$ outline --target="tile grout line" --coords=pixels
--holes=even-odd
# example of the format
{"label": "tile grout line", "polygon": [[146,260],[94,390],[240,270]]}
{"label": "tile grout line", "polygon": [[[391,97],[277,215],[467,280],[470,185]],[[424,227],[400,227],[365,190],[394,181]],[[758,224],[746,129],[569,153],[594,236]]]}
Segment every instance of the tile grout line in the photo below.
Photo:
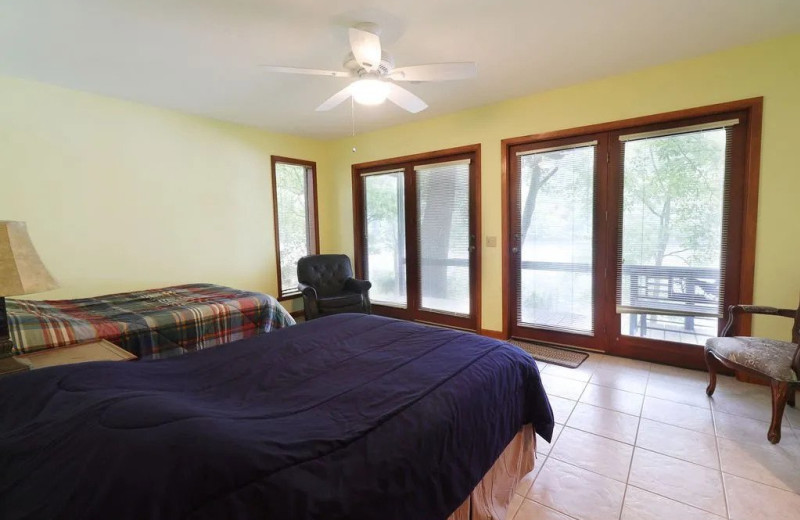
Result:
{"label": "tile grout line", "polygon": [[[678,428],[691,432],[706,435],[711,435],[706,433],[696,431],[667,423],[644,417],[630,414],[611,409],[600,407],[589,403],[581,402],[576,402],[576,408],[578,404],[582,404],[602,410],[623,414],[627,416],[639,419],[637,426],[637,434],[640,421],[643,418],[661,424]],[[591,434],[610,440],[622,443],[631,446],[635,446],[635,438],[633,443],[629,442],[600,433],[595,432],[584,429],[581,427],[564,423],[562,426],[568,427],[587,433]],[[574,412],[574,408],[570,415],[571,416]]]}
{"label": "tile grout line", "polygon": [[700,511],[706,513],[722,520],[728,520],[728,517],[723,517],[717,514],[691,504],[689,504],[654,491],[646,489],[637,485],[627,484],[627,486],[634,488],[670,501],[677,503],[695,510]]}
{"label": "tile grout line", "polygon": [[633,463],[637,445],[639,431],[641,426],[642,415],[644,407],[644,401],[646,397],[646,392],[650,382],[650,377],[652,373],[652,364],[649,369],[645,389],[645,394],[642,400],[642,406],[640,410],[637,422],[637,426],[636,433],[634,437],[634,446],[631,455],[631,460],[629,465],[628,474],[626,478],[625,487],[622,504],[620,511],[619,519],[621,520],[625,505],[625,501],[627,497],[627,492],[630,485],[630,477],[633,467]]}
{"label": "tile grout line", "polygon": [[[602,409],[620,413],[630,416],[635,417],[640,417],[641,411],[639,415],[621,411],[616,409],[610,408],[596,404],[578,400],[575,402],[587,405]],[[637,395],[643,395],[641,394],[634,394]],[[583,397],[583,394],[580,396]],[[588,383],[587,386],[588,388]]]}
{"label": "tile grout line", "polygon": [[[722,487],[724,503],[725,504],[726,516],[729,520],[731,517],[731,513],[728,498],[728,494],[722,470],[723,466],[719,440],[719,431],[718,431],[716,418],[712,408],[711,416],[712,418],[712,424],[714,431],[714,441],[719,464],[719,476]],[[713,397],[709,396],[709,397],[713,402]]]}
{"label": "tile grout line", "polygon": [[[566,424],[562,427],[568,427],[584,433],[597,436],[602,438],[608,440],[634,447],[636,445],[625,441],[620,440],[616,438],[610,437],[609,436],[586,430],[576,426],[572,425],[566,425]],[[638,431],[638,424],[637,429]]]}
{"label": "tile grout line", "polygon": [[[524,497],[523,500],[528,500],[544,508],[557,514],[573,520],[582,520],[579,518],[571,515],[536,501],[528,497]],[[516,520],[517,515],[522,508],[522,504],[515,514],[512,520]]]}
{"label": "tile grout line", "polygon": [[[587,472],[622,484],[627,485],[627,481],[622,481],[612,477],[607,476],[592,469],[585,468],[576,464],[572,462],[563,460],[559,458],[548,454],[546,457],[548,460],[552,458],[557,461],[574,467]],[[539,476],[537,473],[537,478]],[[629,470],[630,473],[630,467]]]}
{"label": "tile grout line", "polygon": [[[650,421],[695,433],[708,436],[714,436],[716,435],[686,427],[665,422],[664,421],[640,415],[636,415],[600,406],[594,404],[567,398],[554,394],[554,396],[563,399],[575,401],[576,405],[570,413],[570,418],[578,404],[582,404],[603,410],[614,412],[641,419],[646,419]],[[631,445],[630,443],[613,438],[603,434],[589,431],[573,425],[569,425],[569,427],[619,442]],[[732,414],[727,414],[737,417],[749,418],[745,416],[739,416]],[[567,423],[558,423],[566,427]],[[673,404],[675,401],[664,400]],[[713,413],[712,415],[712,428],[713,426]],[[694,408],[703,409],[696,407]],[[679,404],[683,403],[675,403]]]}
{"label": "tile grout line", "polygon": [[[654,448],[650,448],[645,446],[636,445],[635,447],[672,458],[678,460],[713,470],[720,470],[720,466],[711,466],[690,460],[671,454],[658,451]],[[695,431],[654,420],[643,417],[642,419],[650,421],[658,424],[676,428],[692,433],[714,438],[716,437],[713,435]]]}
{"label": "tile grout line", "polygon": [[[665,496],[655,492],[643,488],[639,488],[639,486],[632,486],[663,497],[688,506],[711,514],[724,519],[726,517],[721,517],[712,511],[707,510],[702,507],[687,503],[677,499]],[[653,450],[637,446],[636,449],[637,449],[679,461],[694,465],[706,469],[713,469],[689,461],[685,461],[676,457],[660,453]],[[725,495],[724,490],[724,484],[723,487],[723,496]],[[726,516],[729,516],[727,511],[726,507]],[[721,469],[719,472],[721,478]]]}
{"label": "tile grout line", "polygon": [[[638,436],[642,419],[641,414],[643,410],[644,402],[643,398],[639,418],[638,416],[636,432],[634,438],[633,449],[631,453],[631,459],[629,464],[628,473],[625,482],[625,486],[622,499],[619,516],[619,520],[621,520],[625,505],[625,501],[627,496],[628,487],[630,486],[630,477],[633,466],[633,461],[636,451]],[[651,372],[648,372],[648,377],[645,389],[647,389],[649,382]]]}
{"label": "tile grout line", "polygon": [[[627,487],[627,483],[618,480],[601,474],[589,469],[584,468],[573,463],[556,458],[554,458],[557,462],[568,465],[582,471],[585,471],[594,475],[611,480],[615,482],[621,483]],[[547,507],[572,518],[569,514],[557,509],[555,509],[539,502],[531,498],[527,498],[530,500],[545,507]],[[538,478],[541,474],[541,470],[532,484],[529,490],[533,488],[533,485]],[[549,460],[550,456],[545,457]],[[624,500],[624,493],[623,495],[623,502]],[[542,472],[544,469],[542,467]]]}
{"label": "tile grout line", "polygon": [[[549,454],[544,456],[541,464],[542,466],[536,476],[532,481],[530,486],[523,497],[525,499],[532,500],[538,504],[539,503],[528,496],[534,486],[536,481],[541,474],[545,470],[544,466],[546,462],[549,458]],[[520,509],[518,509],[514,516],[514,520],[522,507],[520,505]],[[544,504],[539,504],[542,505]]]}
{"label": "tile grout line", "polygon": [[722,471],[722,475],[727,475],[741,480],[745,480],[751,483],[759,485],[759,486],[768,487],[772,489],[794,495],[800,496],[800,493],[794,491],[789,489],[778,487],[772,484],[765,483],[760,481],[754,480],[750,478]]}
{"label": "tile grout line", "polygon": [[[682,402],[655,396],[653,395],[649,395],[645,394],[645,398],[656,399],[661,401],[665,401],[686,406],[689,406],[693,408],[704,410],[712,411],[711,404],[707,407],[693,405],[688,403]],[[734,415],[736,414],[731,414]]]}

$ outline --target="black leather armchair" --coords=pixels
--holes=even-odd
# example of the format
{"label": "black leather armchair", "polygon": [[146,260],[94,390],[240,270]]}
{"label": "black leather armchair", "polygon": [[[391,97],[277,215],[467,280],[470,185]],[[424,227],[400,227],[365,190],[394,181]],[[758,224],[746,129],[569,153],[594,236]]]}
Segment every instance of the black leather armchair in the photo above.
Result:
{"label": "black leather armchair", "polygon": [[354,279],[350,259],[346,255],[328,254],[307,256],[300,259],[297,266],[298,288],[303,295],[305,319],[310,320],[322,316],[346,312],[371,313],[371,306],[368,293],[372,282]]}

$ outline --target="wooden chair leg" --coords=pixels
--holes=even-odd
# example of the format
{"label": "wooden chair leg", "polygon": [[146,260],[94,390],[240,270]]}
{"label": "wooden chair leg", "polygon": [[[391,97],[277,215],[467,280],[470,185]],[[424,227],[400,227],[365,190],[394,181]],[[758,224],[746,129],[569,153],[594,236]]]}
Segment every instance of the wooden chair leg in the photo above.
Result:
{"label": "wooden chair leg", "polygon": [[780,442],[781,436],[781,429],[782,417],[784,413],[785,406],[789,396],[790,388],[790,383],[771,380],[772,402],[772,419],[768,433],[768,439],[771,443],[776,444]]}
{"label": "wooden chair leg", "polygon": [[789,390],[787,404],[792,407],[795,407],[795,399],[796,387],[792,386]]}
{"label": "wooden chair leg", "polygon": [[707,387],[706,392],[708,396],[712,396],[715,390],[717,379],[717,361],[714,357],[710,350],[705,350],[705,359],[709,374],[709,383]]}

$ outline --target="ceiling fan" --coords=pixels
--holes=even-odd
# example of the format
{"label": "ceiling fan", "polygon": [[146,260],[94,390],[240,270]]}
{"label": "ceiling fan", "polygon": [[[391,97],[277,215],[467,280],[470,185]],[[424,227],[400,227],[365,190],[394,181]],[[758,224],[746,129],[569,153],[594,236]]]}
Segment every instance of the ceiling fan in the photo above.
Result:
{"label": "ceiling fan", "polygon": [[378,25],[371,23],[361,23],[349,29],[349,36],[351,51],[345,58],[342,71],[336,71],[276,66],[265,66],[265,69],[273,72],[340,77],[359,78],[324,102],[315,110],[320,111],[330,110],[352,96],[354,101],[366,105],[378,105],[387,99],[413,114],[424,110],[428,105],[420,98],[394,82],[423,82],[468,79],[477,76],[477,64],[470,62],[428,64],[395,68],[392,56],[381,48]]}

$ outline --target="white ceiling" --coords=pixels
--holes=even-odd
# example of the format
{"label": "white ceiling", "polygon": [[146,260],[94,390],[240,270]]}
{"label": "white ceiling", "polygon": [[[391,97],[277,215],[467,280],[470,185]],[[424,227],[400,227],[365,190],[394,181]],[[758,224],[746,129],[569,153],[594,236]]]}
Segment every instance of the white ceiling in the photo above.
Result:
{"label": "white ceiling", "polygon": [[382,42],[399,66],[448,61],[476,61],[478,79],[456,82],[407,85],[431,106],[417,115],[408,114],[389,102],[379,107],[356,107],[356,125],[359,133],[688,57],[800,31],[800,0],[389,0],[381,1],[335,0],[3,0],[0,4],[0,75],[29,78],[62,86],[265,128],[277,132],[321,138],[341,137],[351,133],[350,104],[346,102],[330,112],[315,113],[314,108],[351,80],[338,78],[282,75],[259,70],[259,64],[338,69],[348,49],[347,28],[359,21],[377,22],[383,29]]}

